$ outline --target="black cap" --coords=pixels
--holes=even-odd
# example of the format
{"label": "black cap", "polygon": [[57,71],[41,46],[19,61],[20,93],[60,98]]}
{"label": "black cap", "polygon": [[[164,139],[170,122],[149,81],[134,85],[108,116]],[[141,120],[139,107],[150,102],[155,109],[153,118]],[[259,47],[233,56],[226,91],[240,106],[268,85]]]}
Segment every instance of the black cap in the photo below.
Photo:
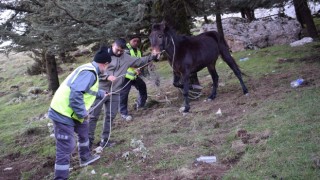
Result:
{"label": "black cap", "polygon": [[101,47],[99,51],[95,54],[93,61],[95,62],[104,64],[105,63],[110,63],[111,61],[111,57],[108,52],[108,48],[103,46],[104,47]]}
{"label": "black cap", "polygon": [[141,41],[141,38],[139,34],[133,34],[128,36],[129,40],[131,40],[137,38]]}

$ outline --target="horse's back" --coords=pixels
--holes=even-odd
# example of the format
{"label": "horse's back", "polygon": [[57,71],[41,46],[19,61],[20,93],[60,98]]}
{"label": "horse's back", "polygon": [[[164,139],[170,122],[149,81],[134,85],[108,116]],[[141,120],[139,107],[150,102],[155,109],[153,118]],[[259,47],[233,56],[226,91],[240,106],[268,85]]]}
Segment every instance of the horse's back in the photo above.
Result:
{"label": "horse's back", "polygon": [[213,38],[216,42],[219,42],[220,40],[220,36],[218,32],[216,31],[206,31],[208,32],[204,32],[199,35],[200,36],[204,36]]}
{"label": "horse's back", "polygon": [[217,41],[217,37],[216,37],[214,32],[208,32],[193,36],[185,36],[181,37],[180,42],[177,46],[177,59],[182,59],[186,58],[190,60],[183,60],[184,63],[188,64],[192,63],[192,72],[195,72],[211,64],[218,58],[219,54],[219,47]]}
{"label": "horse's back", "polygon": [[202,35],[213,36],[218,36],[219,33],[216,31],[208,31],[204,32],[198,35]]}

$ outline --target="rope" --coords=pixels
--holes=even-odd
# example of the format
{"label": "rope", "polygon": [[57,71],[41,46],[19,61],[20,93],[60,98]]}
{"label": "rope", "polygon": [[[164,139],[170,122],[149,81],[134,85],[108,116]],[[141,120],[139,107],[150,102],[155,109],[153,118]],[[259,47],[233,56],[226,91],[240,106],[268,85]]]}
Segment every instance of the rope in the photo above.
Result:
{"label": "rope", "polygon": [[[109,141],[111,136],[112,122],[111,113],[112,115],[111,111],[111,107],[112,107],[110,103],[109,110],[110,114],[109,115],[110,119],[109,132],[108,140],[107,141],[103,147],[99,148],[100,146],[94,150],[96,150],[96,153],[94,154],[98,154],[98,150],[99,151],[103,152],[102,151],[107,145]],[[119,92],[125,88],[131,81],[130,79],[123,87],[118,90],[114,92],[112,91],[113,85],[113,80],[110,88],[110,93],[107,93],[111,95],[110,98],[110,102],[111,102],[112,102],[112,94],[115,94]],[[107,98],[107,96],[105,96],[102,100],[98,102],[96,106],[92,107],[93,108],[89,111],[91,112],[98,107],[103,103],[105,103],[105,102]],[[137,68],[138,69],[140,69],[150,64],[153,61],[151,61],[142,66]],[[127,74],[123,74],[119,76],[115,78],[115,80],[121,77],[126,75]]]}
{"label": "rope", "polygon": [[[99,151],[103,152],[102,151],[107,145],[110,139],[111,135],[112,123],[111,111],[112,105],[111,107],[112,98],[112,94],[115,94],[119,92],[127,86],[131,80],[129,80],[123,87],[118,90],[114,92],[112,92],[113,84],[114,81],[113,80],[111,84],[110,91],[112,93],[107,93],[111,95],[110,98],[109,111],[110,115],[109,113],[110,120],[109,131],[108,139],[104,146],[100,148],[99,148],[100,146],[94,150],[96,150],[96,153],[94,154],[99,154],[98,151]],[[97,105],[92,108],[91,112],[96,108],[102,104],[103,102],[104,104],[108,96],[105,96]],[[124,74],[119,76],[114,80],[116,80],[121,77],[126,75]]]}
{"label": "rope", "polygon": [[[111,102],[109,108],[110,115],[109,113],[110,120],[109,133],[108,139],[104,146],[100,148],[101,153],[102,151],[107,145],[110,139],[111,135],[112,124],[111,115]],[[113,85],[113,81],[112,81],[110,89],[110,93],[107,94],[110,95],[111,95],[110,98],[110,103],[111,101],[112,103],[112,94],[115,94],[119,92],[127,86],[131,80],[129,80],[123,87],[118,90],[114,92],[112,92]],[[90,108],[89,113],[89,114],[103,103],[106,101],[107,97],[108,96],[104,96],[95,106]],[[117,79],[123,76],[125,76],[125,74],[124,74],[117,77],[115,78]],[[77,146],[76,144],[72,152],[75,150],[76,150]],[[99,154],[96,150],[96,153],[93,155]],[[73,158],[72,154],[71,152],[70,157]],[[145,64],[144,66],[138,67],[141,68],[147,65]],[[65,156],[69,156],[70,155],[65,155]],[[147,63],[148,64],[152,62]],[[77,137],[74,138],[77,139]],[[99,145],[98,149],[100,147]],[[98,148],[94,149],[97,150],[97,149]],[[77,145],[78,143],[79,143],[78,141]]]}
{"label": "rope", "polygon": [[[193,99],[191,100],[197,99],[203,94],[200,92],[198,92],[190,90],[190,87],[189,89],[188,98]],[[172,65],[172,72],[174,75],[174,69],[173,65],[174,67],[175,55],[176,47],[172,36],[170,36],[171,40],[173,44],[174,50],[172,60],[173,58],[172,62],[171,67]],[[183,92],[181,88],[177,88],[179,89],[182,94]],[[167,52],[166,53],[169,55]]]}
{"label": "rope", "polygon": [[[199,98],[202,94],[201,92],[193,91],[194,90],[189,90],[188,97],[188,98],[194,100]],[[181,88],[177,88],[179,89],[182,94],[183,92],[183,90]]]}

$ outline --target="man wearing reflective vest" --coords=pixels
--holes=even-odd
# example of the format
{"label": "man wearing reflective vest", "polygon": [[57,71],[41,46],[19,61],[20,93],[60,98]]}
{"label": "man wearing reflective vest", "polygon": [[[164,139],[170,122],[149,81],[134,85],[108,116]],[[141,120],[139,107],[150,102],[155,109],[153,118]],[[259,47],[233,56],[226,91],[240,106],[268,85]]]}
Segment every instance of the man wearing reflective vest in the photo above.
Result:
{"label": "man wearing reflective vest", "polygon": [[[140,69],[136,69],[132,67],[128,67],[127,73],[125,77],[124,84],[128,84],[128,85],[124,87],[120,93],[120,113],[122,118],[126,120],[129,120],[133,118],[128,114],[128,98],[130,90],[132,85],[137,89],[139,93],[138,98],[136,101],[135,106],[136,109],[144,107],[147,99],[147,90],[146,83],[139,77],[140,71]],[[139,48],[140,42],[141,40],[139,36],[132,36],[130,39],[129,43],[126,44],[127,48],[126,53],[133,57],[142,57],[142,54]]]}
{"label": "man wearing reflective vest", "polygon": [[103,98],[104,96],[109,95],[104,91],[99,89],[99,75],[103,74],[111,61],[111,58],[106,48],[102,47],[96,54],[92,62],[82,65],[74,70],[63,82],[55,93],[50,105],[48,113],[49,118],[54,122],[54,130],[56,142],[56,146],[55,175],[54,179],[68,179],[69,175],[70,161],[71,154],[75,147],[75,140],[74,133],[78,134],[78,148],[80,160],[80,167],[85,166],[99,159],[100,156],[91,154],[89,149],[88,126],[88,111],[91,106],[97,97]]}

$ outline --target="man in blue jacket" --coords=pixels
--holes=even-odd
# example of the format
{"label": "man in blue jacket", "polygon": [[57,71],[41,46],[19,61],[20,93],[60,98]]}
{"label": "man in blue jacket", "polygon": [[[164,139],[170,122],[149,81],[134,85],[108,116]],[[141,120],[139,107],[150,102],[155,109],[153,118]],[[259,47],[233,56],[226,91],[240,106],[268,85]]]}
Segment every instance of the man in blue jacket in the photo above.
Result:
{"label": "man in blue jacket", "polygon": [[101,48],[96,54],[92,62],[83,65],[74,70],[63,82],[55,93],[49,108],[48,115],[53,122],[56,142],[56,146],[55,175],[54,179],[68,179],[69,175],[70,161],[70,157],[75,147],[75,140],[74,133],[78,134],[78,148],[80,160],[80,167],[85,166],[99,159],[100,156],[91,154],[89,149],[88,126],[88,121],[89,109],[97,97],[102,98],[108,94],[104,91],[99,89],[99,75],[103,74],[111,61],[111,58],[106,48]]}

